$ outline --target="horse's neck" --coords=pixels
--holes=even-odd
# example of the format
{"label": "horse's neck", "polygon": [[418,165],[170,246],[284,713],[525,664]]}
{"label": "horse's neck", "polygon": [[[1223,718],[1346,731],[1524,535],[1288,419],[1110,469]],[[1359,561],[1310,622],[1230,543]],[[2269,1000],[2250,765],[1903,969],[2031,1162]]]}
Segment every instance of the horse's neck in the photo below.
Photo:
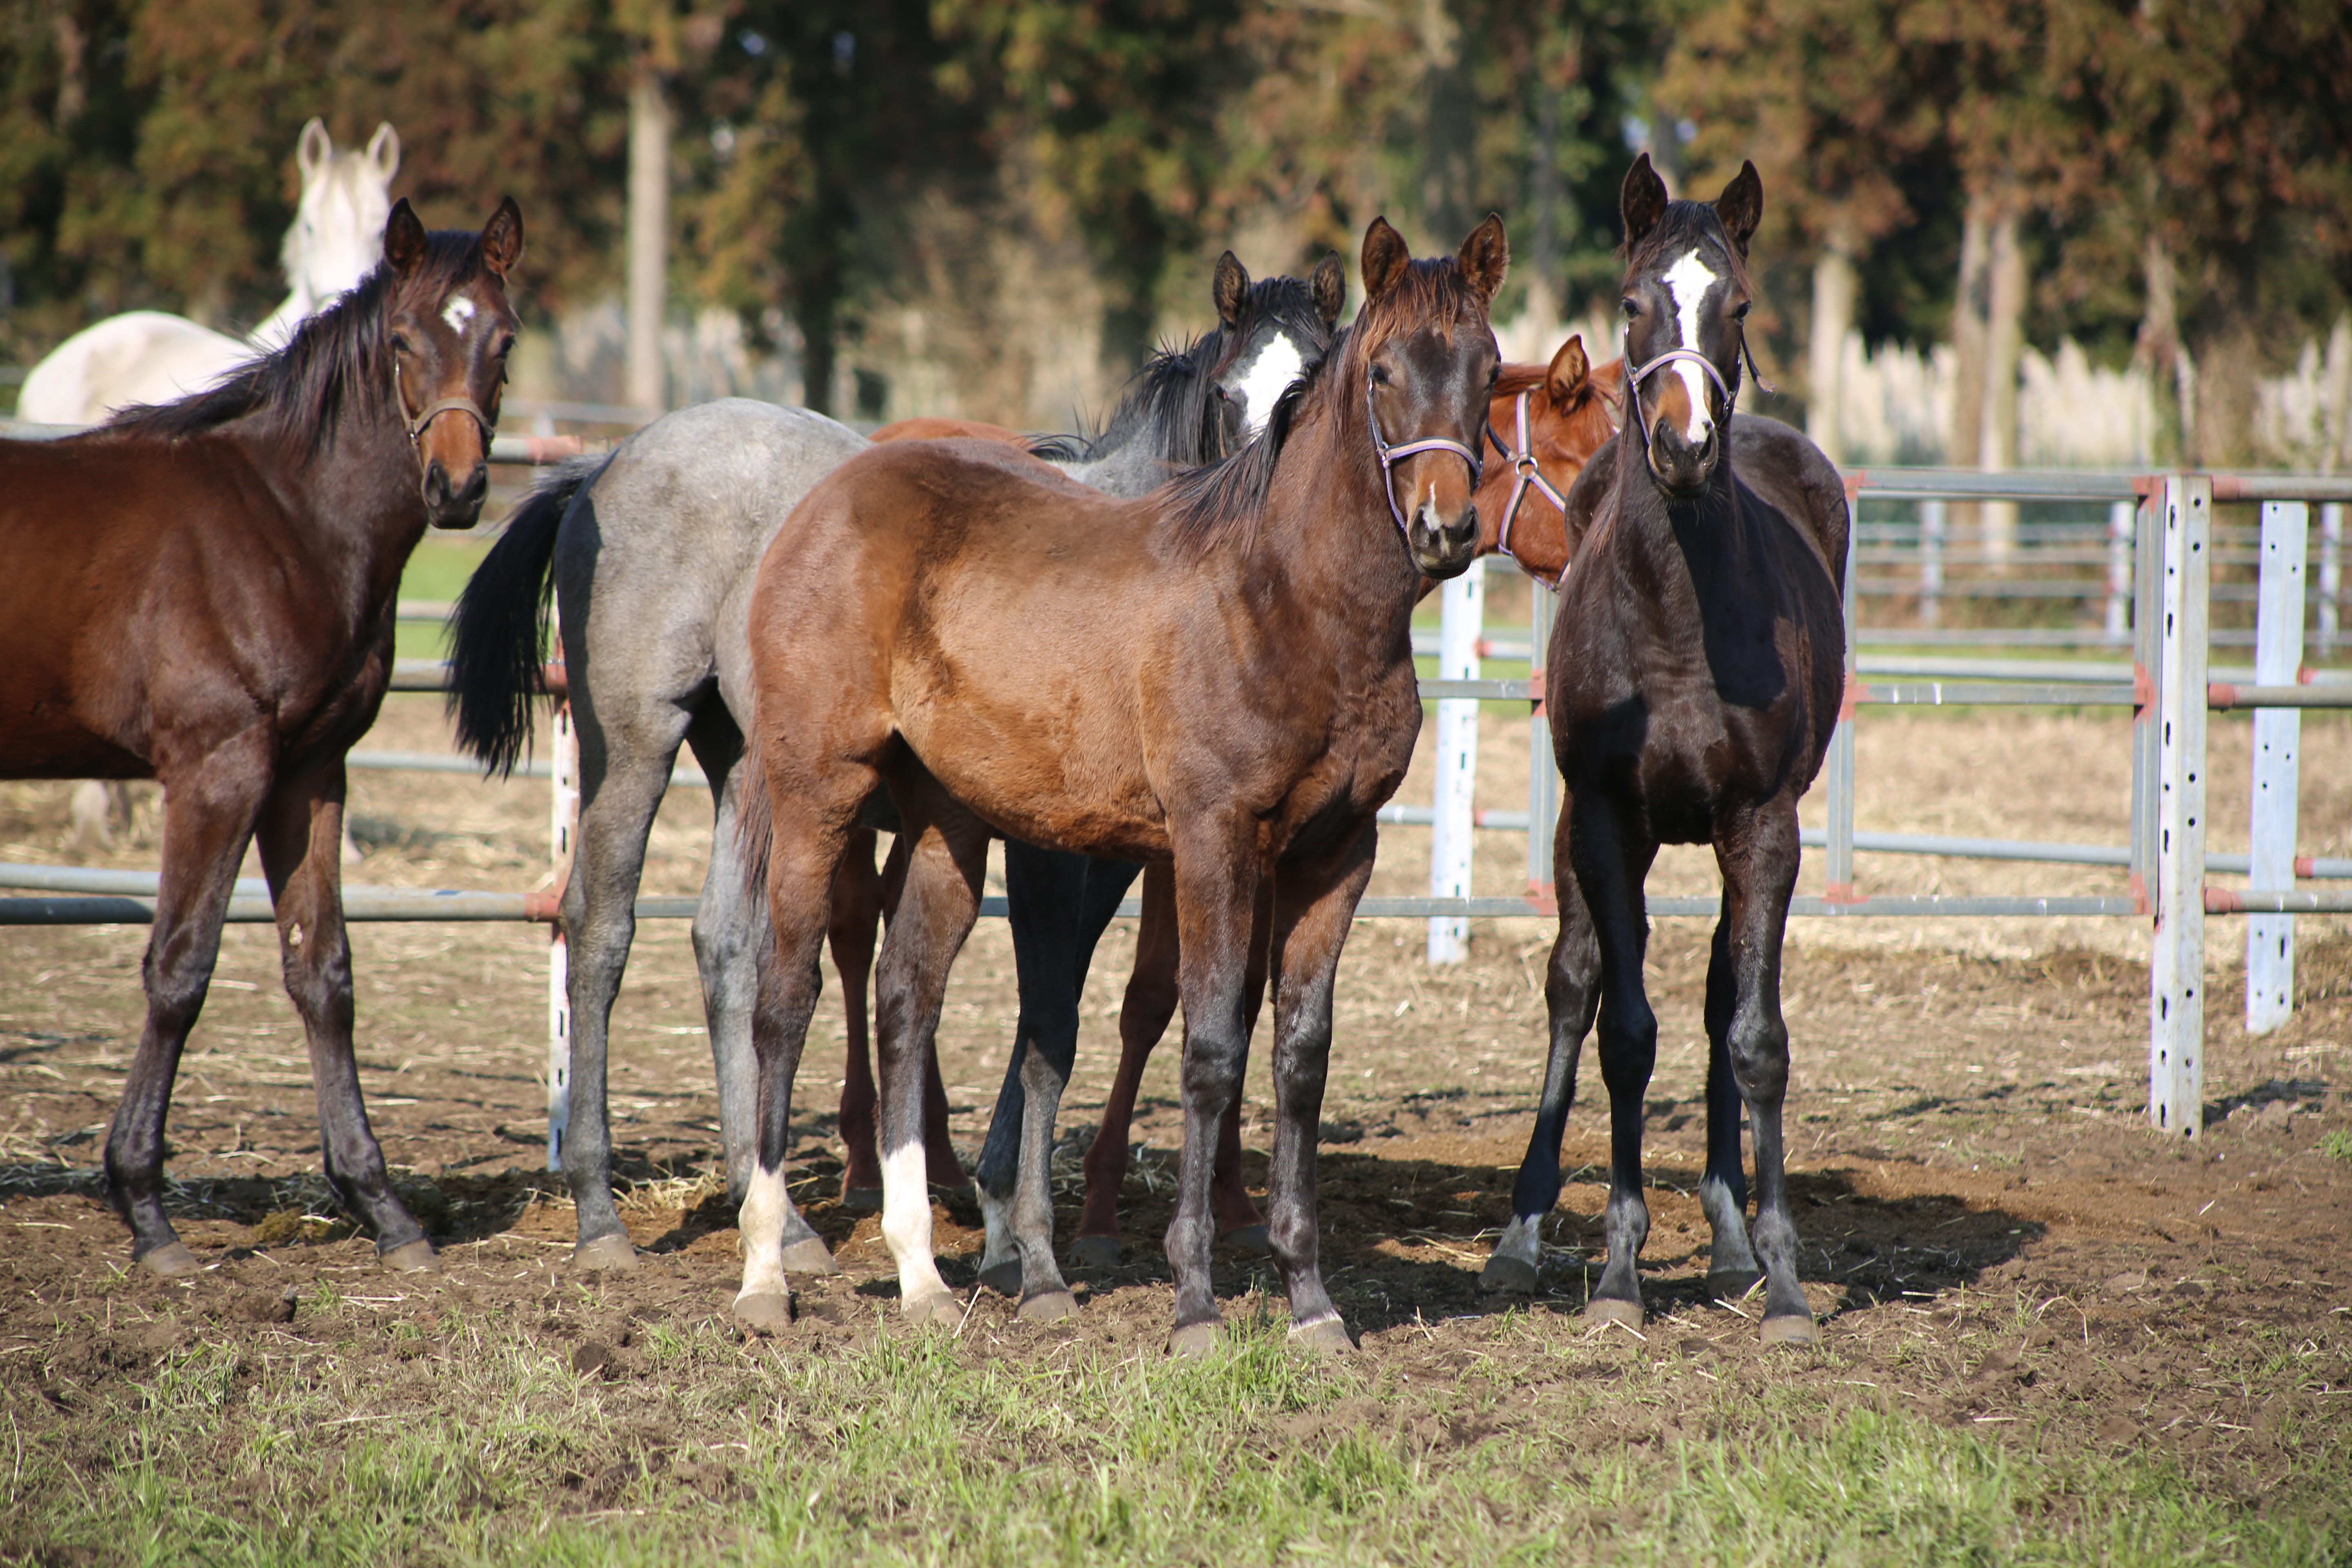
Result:
{"label": "horse's neck", "polygon": [[1389,638],[1403,638],[1424,580],[1411,560],[1383,492],[1368,433],[1344,415],[1345,405],[1327,401],[1322,407],[1301,410],[1278,460],[1257,538],[1265,563],[1310,611],[1345,623],[1350,642],[1383,658]]}
{"label": "horse's neck", "polygon": [[1657,489],[1637,447],[1627,447],[1618,454],[1616,483],[1618,490],[1611,548],[1618,571],[1636,588],[1639,597],[1668,612],[1668,623],[1696,626],[1709,600],[1701,584],[1723,574],[1743,550],[1747,520],[1729,463],[1723,464],[1701,498],[1688,502],[1671,501]]}
{"label": "horse's neck", "polygon": [[394,597],[404,564],[426,529],[416,458],[397,417],[380,407],[371,416],[348,407],[331,441],[322,439],[308,462],[284,449],[291,444],[274,433],[226,427],[224,435],[247,441],[255,448],[276,442],[278,452],[253,451],[256,463],[305,521],[306,537],[320,543],[316,564],[339,584],[338,600],[349,613],[365,616]]}

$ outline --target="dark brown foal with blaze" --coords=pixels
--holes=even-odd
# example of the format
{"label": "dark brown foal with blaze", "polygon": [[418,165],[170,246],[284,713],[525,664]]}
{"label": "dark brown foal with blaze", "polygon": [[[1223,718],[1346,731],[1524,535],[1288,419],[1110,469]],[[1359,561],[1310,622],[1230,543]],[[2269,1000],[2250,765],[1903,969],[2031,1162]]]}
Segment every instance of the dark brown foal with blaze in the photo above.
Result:
{"label": "dark brown foal with blaze", "polygon": [[0,777],[154,779],[165,788],[161,884],[143,973],[148,1015],[104,1153],[110,1199],[132,1227],[134,1258],[167,1277],[199,1268],[163,1211],[164,1127],[177,1062],[205,997],[239,862],[257,838],[280,932],[286,982],[305,1028],[320,1107],[326,1175],[395,1268],[434,1268],[434,1248],[393,1191],[362,1102],[353,1058],[352,973],[339,886],[346,752],[373,721],[393,669],[395,594],[404,563],[427,526],[470,527],[487,492],[488,447],[517,325],[503,283],[522,250],[521,218],[509,199],[478,234],[427,233],[404,199],[386,225],[383,264],[336,304],[302,325],[286,349],[245,366],[217,388],[55,443],[0,442]]}

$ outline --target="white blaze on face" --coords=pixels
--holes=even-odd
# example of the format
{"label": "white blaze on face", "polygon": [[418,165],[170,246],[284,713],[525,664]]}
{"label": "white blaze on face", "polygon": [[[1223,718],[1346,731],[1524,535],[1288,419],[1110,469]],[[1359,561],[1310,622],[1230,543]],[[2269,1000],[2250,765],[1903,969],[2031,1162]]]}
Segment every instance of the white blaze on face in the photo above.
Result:
{"label": "white blaze on face", "polygon": [[1269,424],[1271,412],[1283,393],[1302,374],[1307,362],[1296,344],[1287,335],[1277,335],[1262,348],[1243,371],[1230,391],[1242,403],[1245,438],[1256,435]]}
{"label": "white blaze on face", "polygon": [[[1721,281],[1721,277],[1705,263],[1699,248],[1695,247],[1662,277],[1675,307],[1679,332],[1678,347],[1697,352],[1701,310],[1710,291]],[[1685,384],[1691,413],[1684,438],[1695,446],[1704,442],[1713,424],[1707,409],[1704,372],[1690,361],[1677,361],[1672,366]]]}
{"label": "white blaze on face", "polygon": [[461,339],[465,336],[468,323],[476,313],[476,308],[468,299],[459,296],[450,299],[443,312],[443,319]]}

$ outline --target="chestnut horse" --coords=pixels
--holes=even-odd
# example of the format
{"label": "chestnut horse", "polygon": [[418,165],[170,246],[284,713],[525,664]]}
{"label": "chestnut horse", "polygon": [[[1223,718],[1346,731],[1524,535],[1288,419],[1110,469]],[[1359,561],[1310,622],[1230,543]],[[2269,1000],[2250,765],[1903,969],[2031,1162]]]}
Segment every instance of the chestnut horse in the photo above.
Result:
{"label": "chestnut horse", "polygon": [[[894,442],[846,462],[808,494],[770,546],[753,591],[749,628],[758,716],[747,752],[761,784],[746,834],[765,854],[773,949],[760,983],[758,1159],[740,1221],[747,1263],[734,1310],[749,1326],[772,1330],[791,1317],[782,1246],[793,1213],[784,1180],[792,1079],[816,1002],[830,887],[869,799],[887,792],[910,845],[904,885],[877,965],[886,1239],[898,1268],[903,1313],[919,1323],[958,1316],[931,1254],[920,1089],[950,965],[976,918],[990,835],[1109,859],[1173,862],[1181,952],[1186,1126],[1176,1212],[1166,1240],[1178,1284],[1172,1350],[1207,1350],[1222,1323],[1209,1275],[1212,1144],[1237,1085],[1246,1040],[1246,976],[1265,886],[1276,1022],[1271,1243],[1290,1298],[1294,1340],[1339,1349],[1349,1341],[1320,1276],[1315,1197],[1316,1151],[1337,961],[1374,859],[1376,813],[1402,779],[1420,722],[1409,623],[1423,576],[1450,577],[1470,564],[1486,403],[1499,363],[1486,310],[1507,267],[1502,223],[1490,216],[1451,258],[1414,263],[1393,228],[1376,218],[1363,241],[1364,310],[1340,343],[1241,453],[1127,503],[1076,486],[1025,455],[982,442]],[[1024,1263],[1024,1314],[1055,1317],[1075,1306],[1054,1260],[1046,1137],[1070,1059],[1038,1045],[1024,1066],[1026,1116],[1012,1225]]]}
{"label": "chestnut horse", "polygon": [[[1536,580],[1556,589],[1570,563],[1570,550],[1565,525],[1564,499],[1588,460],[1614,433],[1611,414],[1622,362],[1590,368],[1580,336],[1570,336],[1547,365],[1506,363],[1490,398],[1491,441],[1505,461],[1489,464],[1474,498],[1479,519],[1476,554],[1507,553]],[[1118,1201],[1129,1165],[1130,1128],[1142,1072],[1176,1011],[1180,964],[1172,868],[1159,862],[1144,871],[1136,963],[1118,1015],[1121,1057],[1097,1131],[1083,1159],[1086,1190],[1070,1259],[1078,1266],[1116,1265],[1121,1255]],[[1220,1242],[1262,1249],[1265,1226],[1239,1176],[1238,1095],[1221,1135],[1213,1197]],[[982,1281],[1008,1294],[1020,1286],[1017,1253],[992,1226],[982,1271]],[[1250,1008],[1254,1021],[1264,979],[1253,969]],[[1084,894],[1066,889],[1063,901],[1076,904]],[[1008,846],[1008,886],[1016,867]],[[1008,1072],[1008,1089],[1017,1093],[1017,1078]]]}
{"label": "chestnut horse", "polygon": [[340,1199],[373,1229],[386,1262],[403,1269],[436,1267],[433,1247],[392,1190],[354,1071],[351,959],[341,911],[339,853],[347,749],[373,724],[393,669],[395,595],[404,565],[426,527],[471,527],[488,490],[488,447],[517,325],[503,286],[523,244],[520,212],[508,199],[478,235],[426,232],[404,199],[394,207],[383,236],[383,264],[273,354],[252,362],[213,390],[53,443],[0,442],[0,777],[154,779],[165,787],[160,893],[143,969],[147,1017],[105,1149],[108,1197],[132,1228],[134,1258],[160,1276],[192,1274],[201,1264],[177,1238],[162,1206],[164,1127],[177,1061],[206,994],[235,878],[248,844],[257,838],[280,935],[286,982],[305,1028],[320,1112],[324,1169]]}
{"label": "chestnut horse", "polygon": [[[1558,1199],[1560,1138],[1582,1037],[1595,1025],[1610,1102],[1612,1153],[1605,1267],[1586,1308],[1589,1321],[1638,1329],[1643,1311],[1635,1263],[1648,1226],[1640,1160],[1643,1099],[1654,1062],[1656,1023],[1643,991],[1644,880],[1661,842],[1712,844],[1725,886],[1706,987],[1708,1154],[1700,1191],[1713,1236],[1707,1284],[1720,1296],[1764,1286],[1762,1336],[1767,1342],[1811,1342],[1818,1333],[1797,1277],[1796,1235],[1785,1186],[1782,1118],[1790,1051],[1780,1004],[1780,950],[1799,861],[1798,802],[1819,770],[1839,714],[1845,652],[1840,583],[1849,520],[1837,472],[1811,443],[1769,421],[1732,421],[1745,350],[1748,243],[1761,215],[1761,181],[1748,164],[1712,205],[1672,200],[1644,154],[1623,184],[1626,426],[1580,476],[1570,510],[1591,509],[1547,659],[1547,700],[1565,794],[1555,858],[1559,926],[1547,977],[1549,1052],[1538,1115],[1513,1197],[1513,1219],[1486,1271],[1489,1288],[1531,1287],[1538,1261],[1538,1225]],[[1757,1216],[1749,1236],[1739,1128],[1743,1104],[1755,1136]]]}

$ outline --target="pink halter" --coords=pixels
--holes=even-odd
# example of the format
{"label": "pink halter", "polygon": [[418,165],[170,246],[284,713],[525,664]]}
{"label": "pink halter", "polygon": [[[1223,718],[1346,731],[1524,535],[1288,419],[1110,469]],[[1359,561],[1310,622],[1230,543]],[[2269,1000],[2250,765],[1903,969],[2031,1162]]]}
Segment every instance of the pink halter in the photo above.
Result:
{"label": "pink halter", "polygon": [[1367,405],[1368,425],[1375,452],[1382,470],[1383,491],[1401,534],[1410,539],[1406,517],[1395,500],[1391,471],[1394,463],[1407,457],[1429,451],[1449,451],[1461,457],[1469,465],[1474,492],[1483,476],[1483,455],[1471,447],[1447,438],[1433,437],[1390,446],[1383,438],[1373,403],[1373,384],[1367,379]]}
{"label": "pink halter", "polygon": [[[1516,561],[1519,560],[1511,550],[1509,541],[1516,512],[1529,488],[1538,490],[1566,519],[1565,497],[1542,475],[1532,453],[1528,424],[1528,401],[1532,389],[1519,393],[1516,399],[1516,451],[1488,427],[1487,437],[1511,466],[1515,478],[1504,508],[1496,545],[1497,551]],[[1559,580],[1544,584],[1556,594],[1559,588]]]}

